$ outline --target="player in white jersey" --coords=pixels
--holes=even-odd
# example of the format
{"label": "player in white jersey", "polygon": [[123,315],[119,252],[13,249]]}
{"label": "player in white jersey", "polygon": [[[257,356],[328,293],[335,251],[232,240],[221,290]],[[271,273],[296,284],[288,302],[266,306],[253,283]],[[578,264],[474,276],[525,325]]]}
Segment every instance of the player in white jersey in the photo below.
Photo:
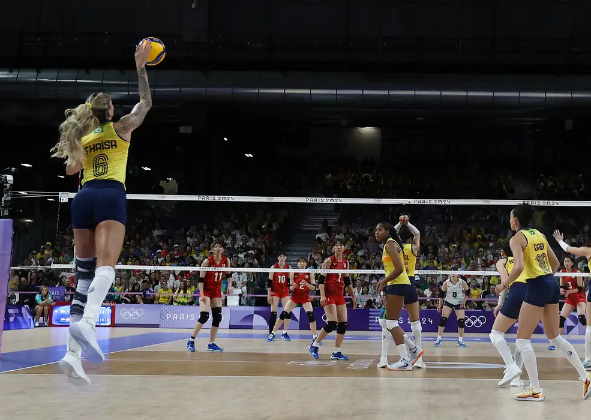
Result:
{"label": "player in white jersey", "polygon": [[449,316],[454,309],[456,315],[458,327],[458,340],[457,345],[465,349],[466,345],[463,340],[465,323],[465,305],[467,298],[466,291],[468,291],[469,287],[466,281],[457,275],[452,275],[450,279],[446,280],[441,287],[442,291],[446,293],[445,297],[439,301],[437,311],[442,313],[438,329],[438,336],[434,346],[439,347],[441,344],[443,332]]}

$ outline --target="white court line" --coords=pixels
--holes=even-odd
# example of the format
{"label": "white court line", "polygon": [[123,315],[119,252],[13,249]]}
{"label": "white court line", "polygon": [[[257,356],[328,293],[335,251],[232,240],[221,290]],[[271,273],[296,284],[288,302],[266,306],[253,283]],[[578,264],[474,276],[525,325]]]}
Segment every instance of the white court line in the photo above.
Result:
{"label": "white court line", "polygon": [[[147,374],[143,375],[137,374],[117,374],[119,375],[108,374],[100,375],[94,375],[95,378],[102,377],[132,377],[143,378],[147,377],[160,378],[203,378],[226,379],[275,379],[282,379],[325,380],[329,379],[332,380],[336,379],[343,380],[345,379],[358,381],[363,380],[386,380],[390,381],[394,380],[401,381],[422,381],[426,380],[433,381],[448,381],[451,379],[460,379],[468,381],[498,382],[498,379],[475,378],[457,377],[434,378],[416,377],[368,377],[340,376],[263,376],[243,375],[245,376],[230,375],[226,376],[220,375],[167,375]],[[575,383],[579,380],[564,380],[544,379],[543,382],[562,383]],[[43,373],[28,374],[27,376],[61,376],[57,374]],[[509,387],[494,387],[498,389],[509,389]]]}
{"label": "white court line", "polygon": [[[116,353],[135,350],[137,349],[144,348],[165,344],[176,343],[174,342],[184,341],[184,339],[180,339],[182,340],[177,340],[161,343],[147,345],[136,347],[130,349],[108,352],[105,356]],[[44,366],[55,364],[60,362],[58,361],[60,360],[52,362],[46,363],[31,366],[15,369],[9,370],[0,373],[2,374],[19,371]],[[126,338],[124,337],[116,337],[119,338]],[[131,337],[133,336],[128,336]],[[36,349],[31,349],[34,350]],[[5,353],[8,354],[10,353]]]}

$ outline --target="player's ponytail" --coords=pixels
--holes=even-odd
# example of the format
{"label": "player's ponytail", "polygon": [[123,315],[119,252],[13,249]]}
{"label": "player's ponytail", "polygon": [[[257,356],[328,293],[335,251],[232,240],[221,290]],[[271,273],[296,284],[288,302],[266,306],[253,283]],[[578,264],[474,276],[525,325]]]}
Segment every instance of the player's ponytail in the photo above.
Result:
{"label": "player's ponytail", "polygon": [[109,96],[103,93],[93,93],[84,104],[82,104],[73,109],[67,109],[65,112],[66,120],[59,126],[60,138],[57,144],[51,150],[53,153],[52,157],[65,158],[71,162],[82,162],[84,159],[84,151],[81,143],[81,139],[90,133],[107,119],[106,115],[111,106],[111,100]]}

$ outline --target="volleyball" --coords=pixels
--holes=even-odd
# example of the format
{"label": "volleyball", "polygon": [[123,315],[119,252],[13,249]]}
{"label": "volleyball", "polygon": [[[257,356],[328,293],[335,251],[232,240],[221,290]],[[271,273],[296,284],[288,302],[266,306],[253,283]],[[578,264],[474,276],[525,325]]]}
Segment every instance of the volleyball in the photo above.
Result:
{"label": "volleyball", "polygon": [[140,45],[145,42],[149,42],[152,44],[152,48],[148,57],[148,61],[147,61],[146,65],[151,66],[155,66],[161,63],[164,59],[166,55],[166,48],[164,44],[160,39],[152,37],[148,37],[143,39],[140,44]]}

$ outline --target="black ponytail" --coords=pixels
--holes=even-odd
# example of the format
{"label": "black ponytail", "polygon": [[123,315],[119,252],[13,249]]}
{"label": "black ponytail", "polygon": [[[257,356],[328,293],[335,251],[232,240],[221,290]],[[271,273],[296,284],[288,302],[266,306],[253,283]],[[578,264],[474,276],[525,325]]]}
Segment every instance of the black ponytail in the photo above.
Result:
{"label": "black ponytail", "polygon": [[513,216],[518,219],[520,227],[521,228],[529,227],[531,225],[535,209],[529,204],[524,203],[517,206],[513,209]]}

